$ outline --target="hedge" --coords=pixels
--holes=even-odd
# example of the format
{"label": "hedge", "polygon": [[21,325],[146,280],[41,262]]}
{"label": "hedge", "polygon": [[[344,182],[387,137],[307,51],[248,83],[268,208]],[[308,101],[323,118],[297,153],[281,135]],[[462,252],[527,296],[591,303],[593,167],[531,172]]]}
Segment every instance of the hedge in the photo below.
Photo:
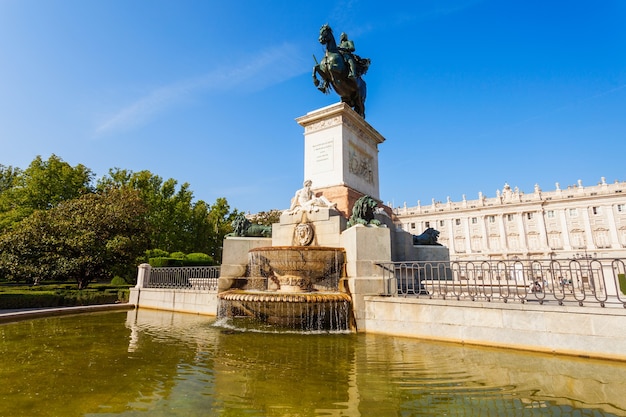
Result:
{"label": "hedge", "polygon": [[81,290],[32,291],[0,293],[0,308],[6,309],[38,308],[42,307],[81,306],[90,305],[124,303],[128,302],[130,290],[126,289],[112,288],[107,288],[102,290]]}
{"label": "hedge", "polygon": [[149,264],[153,267],[172,267],[195,266],[214,266],[214,263],[210,257],[207,259],[185,259],[166,257],[156,257],[152,258],[149,258]]}

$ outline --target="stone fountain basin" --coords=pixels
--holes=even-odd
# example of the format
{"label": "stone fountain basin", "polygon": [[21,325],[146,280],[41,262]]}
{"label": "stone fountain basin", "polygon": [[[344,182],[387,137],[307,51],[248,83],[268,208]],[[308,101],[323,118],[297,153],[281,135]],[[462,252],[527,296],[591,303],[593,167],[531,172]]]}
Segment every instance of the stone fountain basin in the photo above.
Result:
{"label": "stone fountain basin", "polygon": [[292,246],[258,247],[249,251],[250,263],[258,266],[260,274],[270,276],[278,282],[280,292],[288,292],[311,291],[319,283],[323,289],[334,290],[338,289],[338,282],[343,272],[345,261],[345,252],[342,248],[326,247]]}
{"label": "stone fountain basin", "polygon": [[265,323],[283,326],[294,329],[311,330],[329,329],[334,330],[347,330],[354,325],[350,323],[351,297],[345,293],[306,292],[292,293],[240,290],[234,289],[219,294],[220,304],[220,317],[250,317]]}

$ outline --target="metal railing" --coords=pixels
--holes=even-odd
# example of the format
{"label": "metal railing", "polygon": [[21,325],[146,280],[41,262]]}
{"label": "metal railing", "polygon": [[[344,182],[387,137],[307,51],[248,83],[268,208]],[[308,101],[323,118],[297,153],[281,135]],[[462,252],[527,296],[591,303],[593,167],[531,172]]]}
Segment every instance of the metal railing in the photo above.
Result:
{"label": "metal railing", "polygon": [[624,259],[575,259],[551,260],[469,261],[437,262],[393,262],[376,264],[382,268],[385,287],[384,295],[403,297],[419,297],[479,301],[519,301],[524,302],[535,301],[541,304],[545,302],[555,302],[559,305],[577,305],[621,306],[626,308],[626,269]]}
{"label": "metal railing", "polygon": [[198,266],[196,267],[160,267],[150,268],[150,271],[144,282],[144,288],[162,288],[183,289],[206,290],[217,290],[218,286],[218,280],[220,273],[220,266]]}

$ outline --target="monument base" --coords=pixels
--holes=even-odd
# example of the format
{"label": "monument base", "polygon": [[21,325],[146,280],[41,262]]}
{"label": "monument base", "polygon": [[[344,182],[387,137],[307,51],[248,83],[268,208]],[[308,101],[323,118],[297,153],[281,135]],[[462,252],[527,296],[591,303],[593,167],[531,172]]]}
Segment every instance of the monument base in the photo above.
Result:
{"label": "monument base", "polygon": [[320,196],[322,195],[332,202],[336,204],[336,210],[340,212],[344,217],[349,218],[352,213],[352,209],[356,201],[365,194],[346,186],[332,186],[326,187],[317,188],[313,190],[316,196]]}
{"label": "monument base", "polygon": [[[346,199],[339,211],[349,216],[352,203],[362,195],[368,195],[379,201],[378,146],[386,139],[345,103],[338,103],[333,105],[316,110],[296,119],[299,124],[304,127],[305,152],[304,179],[311,180],[315,191],[321,192],[331,201],[339,204],[339,200]],[[361,194],[355,196],[354,190]]]}

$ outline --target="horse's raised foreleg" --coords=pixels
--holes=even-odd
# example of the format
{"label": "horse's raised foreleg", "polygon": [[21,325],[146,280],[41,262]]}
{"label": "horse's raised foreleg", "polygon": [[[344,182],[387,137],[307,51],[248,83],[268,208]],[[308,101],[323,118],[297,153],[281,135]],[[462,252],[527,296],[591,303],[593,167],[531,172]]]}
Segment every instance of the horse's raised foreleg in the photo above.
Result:
{"label": "horse's raised foreleg", "polygon": [[[322,93],[329,94],[329,81],[326,74],[321,70],[320,65],[313,66],[313,71],[312,75],[314,84]],[[319,74],[321,78],[321,85],[319,79],[317,78],[317,74]]]}
{"label": "horse's raised foreleg", "polygon": [[312,74],[313,82],[316,87],[318,87],[320,82],[317,77],[316,75],[319,71],[319,65],[315,65],[313,68]]}

